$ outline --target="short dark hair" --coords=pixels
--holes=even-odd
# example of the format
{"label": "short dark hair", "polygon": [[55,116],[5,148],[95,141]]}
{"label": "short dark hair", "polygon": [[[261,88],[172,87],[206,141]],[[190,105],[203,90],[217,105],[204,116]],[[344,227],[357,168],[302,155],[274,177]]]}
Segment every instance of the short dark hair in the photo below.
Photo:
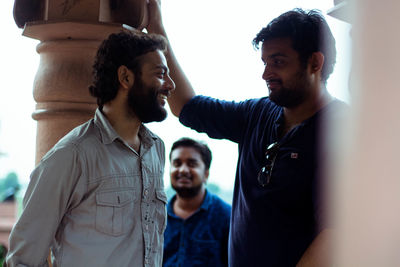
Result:
{"label": "short dark hair", "polygon": [[191,139],[191,138],[184,137],[174,142],[172,146],[170,151],[169,158],[171,161],[171,156],[173,151],[178,148],[181,147],[191,147],[198,151],[201,156],[203,163],[205,164],[206,170],[209,170],[211,165],[212,157],[212,153],[208,146],[205,143]]}
{"label": "short dark hair", "polygon": [[91,95],[97,98],[97,103],[101,109],[104,104],[112,100],[116,97],[119,87],[119,83],[117,71],[119,67],[123,65],[130,69],[136,74],[140,73],[140,69],[141,65],[140,58],[144,54],[158,50],[165,51],[167,46],[165,38],[159,35],[151,34],[147,34],[139,32],[121,31],[121,32],[112,34],[105,40],[101,44],[97,52],[93,68],[93,73],[94,79],[93,84],[89,88]]}
{"label": "short dark hair", "polygon": [[292,42],[292,47],[299,55],[301,63],[306,66],[308,60],[314,52],[321,52],[324,56],[324,63],[321,74],[322,80],[325,84],[329,76],[333,71],[336,60],[336,51],[335,40],[331,31],[326,21],[319,10],[313,10],[305,11],[299,8],[296,8],[281,15],[273,20],[257,34],[252,43],[257,50],[259,47],[259,43],[278,38],[290,38]]}

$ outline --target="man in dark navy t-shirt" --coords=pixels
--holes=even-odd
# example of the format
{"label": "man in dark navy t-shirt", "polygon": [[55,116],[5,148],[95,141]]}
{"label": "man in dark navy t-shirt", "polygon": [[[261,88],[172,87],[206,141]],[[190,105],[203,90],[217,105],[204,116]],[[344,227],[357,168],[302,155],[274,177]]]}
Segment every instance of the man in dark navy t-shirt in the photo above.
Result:
{"label": "man in dark navy t-shirt", "polygon": [[[253,266],[324,266],[331,265],[330,253],[332,242],[332,231],[324,220],[326,211],[322,202],[319,198],[323,182],[321,159],[326,158],[325,151],[320,148],[324,141],[319,133],[325,122],[329,119],[340,119],[347,105],[333,98],[327,91],[326,82],[334,67],[336,55],[335,40],[323,16],[316,10],[306,11],[299,9],[294,9],[283,14],[273,20],[257,34],[252,43],[257,49],[261,43],[261,58],[265,68],[262,77],[266,82],[269,92],[268,97],[240,102],[229,102],[202,96],[195,96],[194,90],[179,65],[169,45],[168,60],[171,70],[171,75],[176,83],[176,89],[168,100],[172,111],[184,125],[201,132],[205,132],[212,138],[227,139],[237,143],[239,148],[239,155],[235,181],[229,242],[229,265],[234,267]],[[160,34],[167,37],[161,18],[159,0],[149,0],[149,21],[148,32]]]}

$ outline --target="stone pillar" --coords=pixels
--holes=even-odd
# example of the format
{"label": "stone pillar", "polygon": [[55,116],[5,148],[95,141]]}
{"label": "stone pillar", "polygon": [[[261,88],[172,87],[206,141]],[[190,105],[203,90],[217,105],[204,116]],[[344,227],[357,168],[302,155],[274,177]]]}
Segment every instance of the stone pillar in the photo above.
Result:
{"label": "stone pillar", "polygon": [[40,40],[37,50],[40,56],[40,62],[34,82],[33,95],[37,104],[32,116],[37,122],[36,164],[38,163],[44,154],[62,137],[76,126],[88,120],[92,117],[97,106],[96,101],[89,93],[88,88],[92,81],[92,68],[94,56],[101,41],[113,32],[117,32],[125,28],[141,30],[147,24],[147,7],[146,0],[87,0],[83,1],[69,0],[15,0],[14,9],[14,17],[18,27],[24,27],[23,35]]}

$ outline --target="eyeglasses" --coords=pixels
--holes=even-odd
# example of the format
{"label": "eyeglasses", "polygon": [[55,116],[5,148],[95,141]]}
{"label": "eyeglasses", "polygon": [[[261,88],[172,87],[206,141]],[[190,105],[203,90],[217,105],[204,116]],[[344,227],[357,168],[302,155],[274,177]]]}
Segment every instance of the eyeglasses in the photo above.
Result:
{"label": "eyeglasses", "polygon": [[279,146],[278,142],[273,142],[275,143],[270,144],[267,149],[265,153],[265,157],[266,161],[265,165],[262,167],[258,174],[258,180],[259,184],[263,187],[267,186],[270,182],[271,180],[272,170],[279,150]]}

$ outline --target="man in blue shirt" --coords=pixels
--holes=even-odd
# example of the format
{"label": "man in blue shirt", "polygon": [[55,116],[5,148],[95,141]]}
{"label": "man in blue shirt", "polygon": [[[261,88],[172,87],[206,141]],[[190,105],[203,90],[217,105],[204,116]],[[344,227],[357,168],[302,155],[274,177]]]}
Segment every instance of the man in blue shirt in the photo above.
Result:
{"label": "man in blue shirt", "polygon": [[212,154],[207,145],[189,138],[181,138],[172,145],[170,156],[170,175],[172,188],[176,191],[176,195],[172,197],[167,206],[168,219],[167,226],[164,236],[164,250],[163,267],[172,267],[211,266],[216,267],[228,265],[228,242],[230,214],[231,210],[230,206],[218,197],[207,191],[205,185],[209,176],[209,171],[212,158]]}
{"label": "man in blue shirt", "polygon": [[[335,40],[323,16],[316,10],[307,11],[295,9],[281,15],[273,20],[257,34],[252,43],[257,49],[261,43],[261,59],[264,66],[262,77],[266,82],[269,93],[268,97],[237,102],[229,102],[202,96],[197,96],[169,46],[168,60],[173,78],[176,82],[176,90],[168,100],[172,111],[184,125],[201,132],[205,132],[212,138],[227,139],[237,143],[239,151],[232,207],[232,212],[229,241],[229,266],[237,267],[250,266],[254,267],[263,266],[332,266],[331,258],[333,231],[325,221],[326,208],[320,198],[324,181],[322,160],[327,158],[326,151],[321,146],[326,140],[320,131],[326,129],[326,122],[342,118],[347,105],[331,97],[326,87],[326,82],[334,67],[336,55]],[[149,0],[149,19],[148,32],[160,34],[167,37],[161,18],[159,0]],[[228,42],[236,41],[229,36]]]}

